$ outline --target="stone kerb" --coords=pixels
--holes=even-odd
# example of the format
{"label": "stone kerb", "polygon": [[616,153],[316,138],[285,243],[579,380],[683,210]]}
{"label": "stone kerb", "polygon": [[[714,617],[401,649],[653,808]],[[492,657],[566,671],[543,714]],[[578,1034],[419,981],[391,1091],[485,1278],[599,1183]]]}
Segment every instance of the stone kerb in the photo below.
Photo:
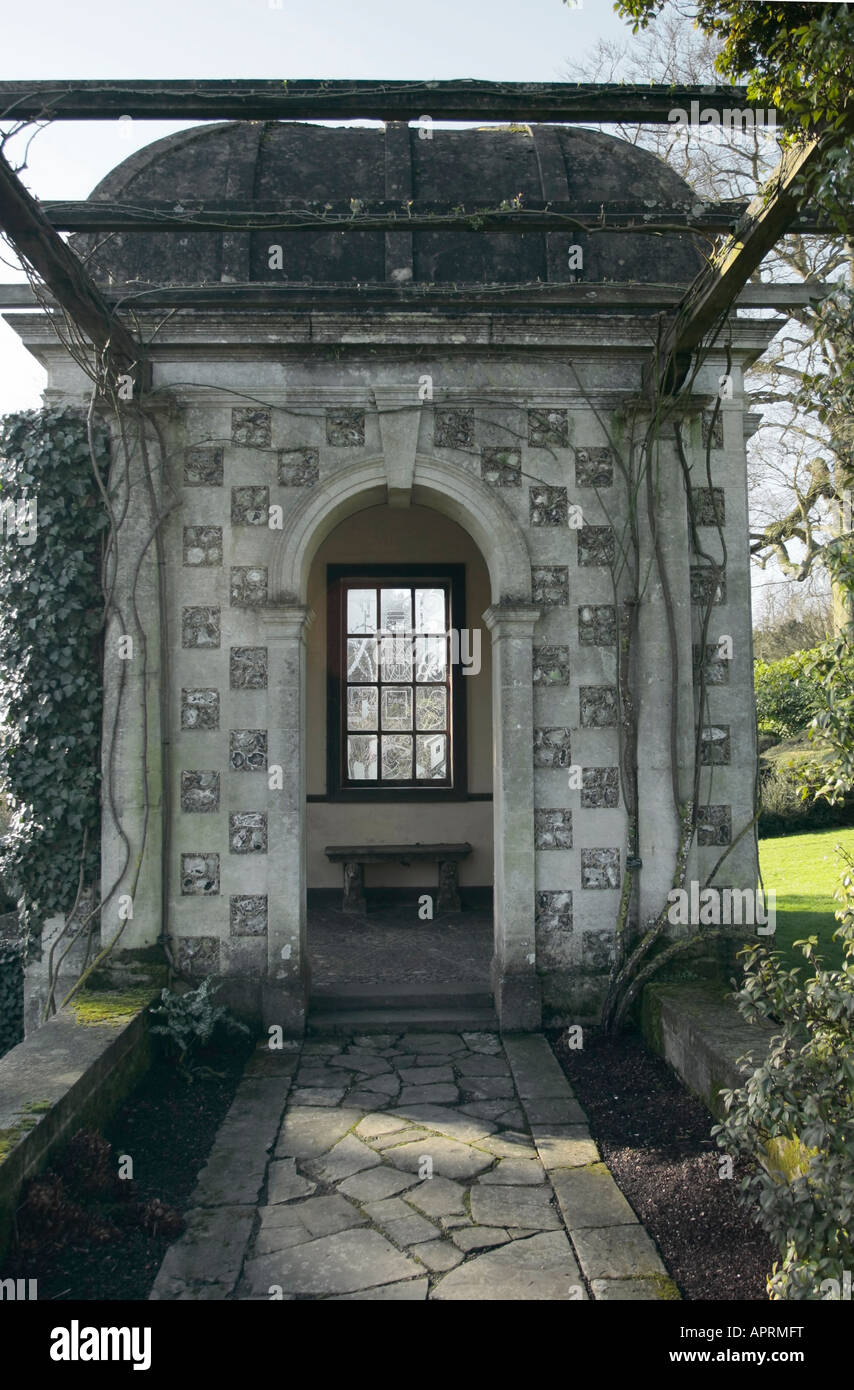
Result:
{"label": "stone kerb", "polygon": [[8,1243],[19,1193],[24,1182],[47,1165],[52,1154],[81,1127],[103,1125],[151,1063],[146,998],[133,1000],[106,993],[78,997],[76,1002],[53,1017],[0,1059],[0,1258]]}
{"label": "stone kerb", "polygon": [[653,1300],[678,1296],[655,1246],[607,1168],[587,1126],[587,1119],[546,1039],[540,1034],[532,1036],[505,1036],[502,1041],[522,1107],[529,1124],[538,1155],[553,1188],[580,1267],[596,1300]]}

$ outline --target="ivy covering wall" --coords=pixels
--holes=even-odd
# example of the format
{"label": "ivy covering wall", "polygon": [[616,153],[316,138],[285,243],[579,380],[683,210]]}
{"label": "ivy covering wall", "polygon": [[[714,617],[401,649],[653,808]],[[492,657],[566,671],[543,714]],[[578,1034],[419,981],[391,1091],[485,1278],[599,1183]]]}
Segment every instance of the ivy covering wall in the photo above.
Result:
{"label": "ivy covering wall", "polygon": [[[0,785],[5,803],[4,830],[0,844],[0,877],[7,895],[18,902],[23,935],[32,941],[45,917],[72,909],[80,881],[88,885],[98,881],[100,845],[101,642],[104,604],[100,580],[103,534],[109,522],[94,469],[85,412],[63,407],[18,413],[0,420],[0,505],[6,525],[0,538]],[[109,461],[109,440],[101,428],[94,431],[94,463],[105,480]],[[21,533],[25,500],[35,501],[34,529]]]}
{"label": "ivy covering wall", "polygon": [[[0,934],[0,1058],[20,1041],[24,1035],[23,1000],[23,979],[21,957],[17,944],[5,940]],[[0,919],[0,930],[2,930],[2,919]]]}

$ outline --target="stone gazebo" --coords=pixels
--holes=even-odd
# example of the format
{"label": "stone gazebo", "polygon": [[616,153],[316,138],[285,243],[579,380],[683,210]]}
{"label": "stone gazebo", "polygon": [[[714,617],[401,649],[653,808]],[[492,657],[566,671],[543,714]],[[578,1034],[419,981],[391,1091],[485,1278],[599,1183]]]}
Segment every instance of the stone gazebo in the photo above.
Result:
{"label": "stone gazebo", "polygon": [[[632,520],[642,575],[655,572],[647,496],[630,519],[623,470],[647,423],[641,387],[660,312],[701,270],[700,246],[691,236],[513,229],[330,230],[311,220],[297,229],[80,233],[72,242],[96,282],[134,312],[151,371],[142,400],[149,446],[115,465],[120,546],[117,604],[126,613],[141,551],[136,598],[148,660],[124,661],[125,687],[115,736],[123,628],[115,615],[107,641],[104,765],[118,814],[136,854],[143,824],[143,745],[151,794],[144,859],[121,952],[149,952],[165,936],[188,975],[222,974],[235,1004],[293,1032],[304,1027],[309,988],[306,931],[308,893],[341,892],[341,867],[326,855],[328,845],[449,842],[472,846],[460,865],[460,892],[494,902],[493,999],[503,1030],[593,1017],[607,978],[626,863],[627,826],[620,769],[618,623],[628,577],[620,568]],[[525,207],[525,200],[691,206],[692,190],[652,154],[602,134],[555,125],[446,129],[242,121],[203,125],[157,141],[120,164],[91,195],[117,206],[290,200],[359,208],[381,201]],[[702,881],[753,813],[755,755],[747,517],[743,372],[767,345],[768,326],[730,316],[731,389],[711,421],[725,350],[712,351],[679,406],[704,549],[720,555],[714,508],[722,506],[728,563],[708,634],[709,723],[702,737],[701,821],[687,876]],[[671,885],[679,834],[672,785],[689,795],[694,761],[695,685],[704,584],[692,546],[683,476],[669,430],[657,458],[658,544],[672,604],[670,626],[659,579],[642,584],[637,643],[630,657],[639,724],[637,918],[658,912]],[[389,666],[371,634],[391,593],[417,619],[437,603],[481,661],[432,669],[433,695]],[[87,403],[91,386],[41,316],[9,320],[49,372],[47,400]],[[427,878],[421,866],[369,866],[367,886],[395,889],[413,908]],[[755,845],[745,834],[721,866],[720,885],[755,887]],[[125,864],[124,844],[105,798],[102,891]],[[349,593],[368,615],[352,648],[361,686],[339,659],[352,627],[337,627]],[[103,918],[102,940],[115,932],[134,857]],[[590,290],[569,309],[551,291],[579,281]],[[152,536],[156,508],[164,513],[161,588]],[[732,660],[720,661],[713,650],[723,634],[732,638]],[[210,286],[234,286],[233,299],[204,301]],[[711,490],[704,443],[711,429]],[[290,290],[285,308],[269,287]]]}

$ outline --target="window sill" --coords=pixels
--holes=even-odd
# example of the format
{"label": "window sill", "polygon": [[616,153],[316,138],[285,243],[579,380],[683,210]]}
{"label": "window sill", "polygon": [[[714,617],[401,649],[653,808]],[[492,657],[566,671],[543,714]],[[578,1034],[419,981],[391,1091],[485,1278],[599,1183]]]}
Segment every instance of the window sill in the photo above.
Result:
{"label": "window sill", "polygon": [[332,794],[307,794],[306,799],[307,803],[324,803],[345,804],[349,802],[363,804],[371,803],[380,804],[419,803],[423,805],[435,802],[472,802],[493,801],[493,793],[470,793],[444,789],[430,791],[407,788],[396,792],[388,788],[382,788],[375,791],[347,790]]}

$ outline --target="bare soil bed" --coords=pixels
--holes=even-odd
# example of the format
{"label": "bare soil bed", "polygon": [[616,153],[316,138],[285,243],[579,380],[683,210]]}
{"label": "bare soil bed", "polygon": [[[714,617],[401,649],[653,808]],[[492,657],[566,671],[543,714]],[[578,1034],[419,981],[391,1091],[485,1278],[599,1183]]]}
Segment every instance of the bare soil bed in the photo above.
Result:
{"label": "bare soil bed", "polygon": [[721,1153],[709,1134],[715,1118],[682,1085],[666,1063],[648,1051],[638,1036],[628,1034],[612,1040],[585,1029],[583,1050],[570,1050],[557,1032],[549,1035],[552,1046],[589,1119],[592,1133],[612,1174],[657,1245],[685,1300],[767,1300],[765,1278],[776,1256],[775,1248],[738,1199],[738,1184],[750,1169],[736,1161],[732,1180],[719,1177]]}
{"label": "bare soil bed", "polygon": [[[18,1212],[19,1244],[11,1248],[0,1272],[0,1278],[37,1278],[39,1300],[146,1300],[166,1251],[183,1226],[180,1219],[232,1099],[253,1043],[242,1039],[200,1052],[198,1060],[218,1076],[206,1073],[189,1082],[170,1061],[157,1060],[118,1112],[105,1137],[84,1133],[43,1173],[25,1186]],[[118,1181],[119,1158],[125,1154],[133,1159],[133,1182]],[[112,1153],[108,1153],[104,1139],[111,1141]]]}

